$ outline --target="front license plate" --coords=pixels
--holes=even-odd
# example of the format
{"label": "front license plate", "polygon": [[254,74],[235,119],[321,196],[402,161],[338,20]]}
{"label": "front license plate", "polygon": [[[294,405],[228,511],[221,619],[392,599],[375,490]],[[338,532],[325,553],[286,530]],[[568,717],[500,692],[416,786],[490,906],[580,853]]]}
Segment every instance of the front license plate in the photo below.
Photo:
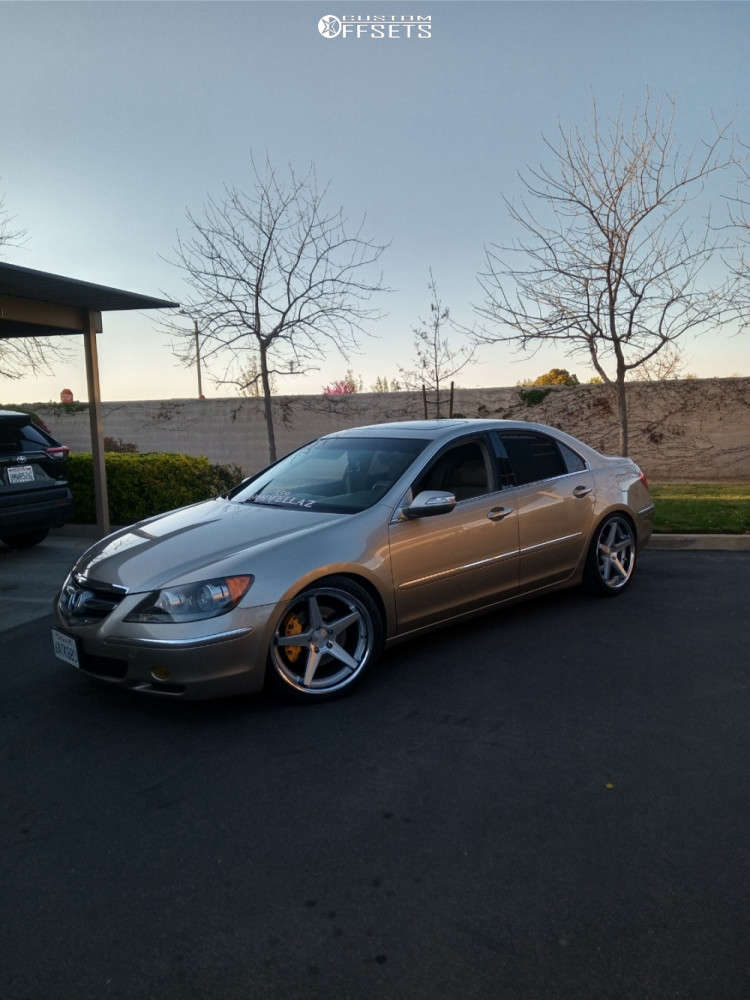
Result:
{"label": "front license plate", "polygon": [[51,632],[54,653],[57,658],[76,668],[80,668],[78,655],[77,644],[75,639],[53,628]]}
{"label": "front license plate", "polygon": [[11,484],[30,482],[34,480],[34,471],[32,466],[21,466],[19,467],[11,467],[7,469],[8,481]]}

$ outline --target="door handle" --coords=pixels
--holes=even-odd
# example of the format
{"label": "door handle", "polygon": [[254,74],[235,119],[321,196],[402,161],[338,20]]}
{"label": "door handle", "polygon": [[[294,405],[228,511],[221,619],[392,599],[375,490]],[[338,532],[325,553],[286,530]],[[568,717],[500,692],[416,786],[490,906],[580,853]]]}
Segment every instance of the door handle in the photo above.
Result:
{"label": "door handle", "polygon": [[583,498],[591,492],[591,487],[583,485],[578,485],[573,491],[573,496],[577,498]]}
{"label": "door handle", "polygon": [[497,521],[501,520],[513,512],[512,508],[500,506],[502,507],[495,507],[489,510],[487,516],[490,520]]}

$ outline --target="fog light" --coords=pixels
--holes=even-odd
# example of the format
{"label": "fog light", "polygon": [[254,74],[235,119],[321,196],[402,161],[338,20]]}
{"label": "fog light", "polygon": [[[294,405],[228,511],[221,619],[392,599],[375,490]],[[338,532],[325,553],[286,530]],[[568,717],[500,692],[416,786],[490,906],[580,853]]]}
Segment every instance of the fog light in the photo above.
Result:
{"label": "fog light", "polygon": [[155,680],[162,681],[167,681],[170,677],[170,673],[168,669],[163,667],[157,667],[152,670],[151,675]]}

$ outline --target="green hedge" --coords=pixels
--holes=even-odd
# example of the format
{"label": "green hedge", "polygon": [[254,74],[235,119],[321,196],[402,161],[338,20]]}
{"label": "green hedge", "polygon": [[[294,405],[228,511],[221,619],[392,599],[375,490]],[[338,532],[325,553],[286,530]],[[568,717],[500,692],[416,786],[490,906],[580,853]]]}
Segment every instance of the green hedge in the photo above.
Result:
{"label": "green hedge", "polygon": [[[242,479],[242,470],[236,466],[211,465],[206,458],[166,453],[150,453],[140,454],[107,452],[105,456],[108,486],[110,519],[113,524],[129,524],[165,511],[204,500],[225,492]],[[66,473],[73,495],[74,503],[71,523],[90,524],[96,522],[92,459],[91,453],[76,453],[69,456]]]}

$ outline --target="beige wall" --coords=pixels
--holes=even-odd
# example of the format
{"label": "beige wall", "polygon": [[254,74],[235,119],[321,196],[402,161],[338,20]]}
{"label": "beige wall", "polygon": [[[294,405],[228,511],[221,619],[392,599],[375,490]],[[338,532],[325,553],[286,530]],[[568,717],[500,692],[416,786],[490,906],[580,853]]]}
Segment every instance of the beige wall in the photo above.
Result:
{"label": "beige wall", "polygon": [[[632,456],[654,480],[750,480],[750,378],[672,381],[661,383],[634,383],[628,387]],[[207,456],[212,462],[237,464],[248,474],[267,464],[267,448],[261,399],[228,399],[113,402],[103,404],[104,434],[136,444],[139,451],[168,451]],[[609,454],[617,452],[617,422],[609,392],[602,385],[554,389],[538,406],[525,406],[517,388],[457,389],[454,410],[463,416],[530,420],[555,425]],[[394,420],[419,419],[424,415],[420,393],[401,392],[384,394],[360,393],[342,397],[304,396],[276,397],[273,406],[279,456],[315,437],[342,428]],[[77,451],[90,450],[87,411],[65,412],[61,406],[35,406],[55,437]]]}

